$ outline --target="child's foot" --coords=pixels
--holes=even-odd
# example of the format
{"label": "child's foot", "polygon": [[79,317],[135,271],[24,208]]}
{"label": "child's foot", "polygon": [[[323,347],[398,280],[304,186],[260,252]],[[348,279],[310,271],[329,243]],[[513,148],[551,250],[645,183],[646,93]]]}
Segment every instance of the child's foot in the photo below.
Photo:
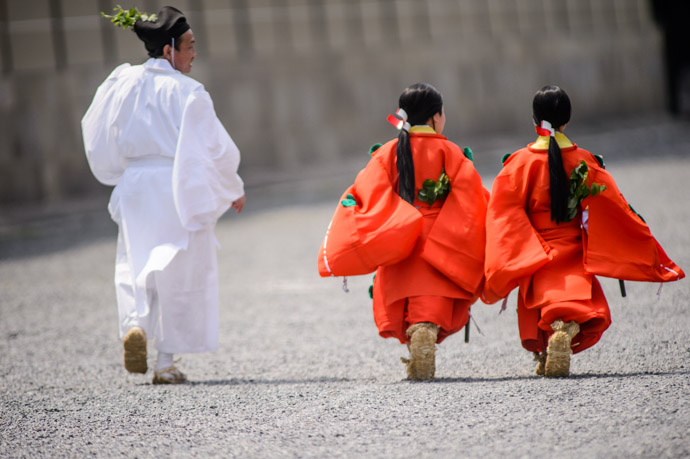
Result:
{"label": "child's foot", "polygon": [[410,360],[402,359],[407,366],[407,373],[408,379],[416,381],[433,379],[435,372],[435,349],[439,326],[429,322],[415,323],[407,329],[407,336],[411,339],[409,340]]}
{"label": "child's foot", "polygon": [[145,331],[138,327],[133,327],[128,332],[123,339],[124,355],[124,365],[126,370],[131,373],[140,373],[145,374],[147,371],[147,340]]}
{"label": "child's foot", "polygon": [[535,370],[535,374],[540,376],[544,376],[545,372],[545,368],[547,355],[546,351],[544,351],[540,353],[534,351],[534,359],[537,363],[536,369]]}
{"label": "child's foot", "polygon": [[573,321],[565,323],[561,320],[556,320],[551,325],[554,332],[549,339],[546,353],[545,372],[545,377],[569,377],[570,356],[572,353],[571,347],[572,339],[579,331],[579,325]]}

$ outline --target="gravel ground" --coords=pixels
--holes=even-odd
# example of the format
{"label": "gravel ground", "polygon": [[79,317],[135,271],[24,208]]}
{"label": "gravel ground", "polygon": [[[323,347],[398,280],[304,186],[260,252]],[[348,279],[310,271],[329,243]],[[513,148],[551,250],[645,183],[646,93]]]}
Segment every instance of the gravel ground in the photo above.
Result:
{"label": "gravel ground", "polygon": [[[180,363],[191,383],[172,387],[150,385],[152,375],[127,375],[121,364],[121,346],[117,337],[115,297],[112,283],[116,230],[105,214],[105,203],[28,224],[5,225],[0,242],[0,457],[91,456],[384,457],[686,457],[690,455],[690,282],[666,284],[658,301],[658,284],[628,283],[628,298],[620,297],[617,280],[601,279],[614,316],[612,326],[595,347],[573,357],[571,378],[554,380],[534,376],[531,356],[519,344],[513,293],[507,312],[498,315],[499,306],[474,305],[473,314],[483,334],[473,327],[469,345],[459,333],[439,346],[436,381],[415,384],[404,379],[404,346],[377,336],[367,292],[372,276],[349,278],[350,293],[343,293],[339,279],[320,279],[316,271],[316,253],[336,202],[299,204],[275,201],[280,185],[271,190],[254,190],[262,208],[222,219],[218,226],[221,297],[220,350],[213,354],[185,355]],[[608,164],[624,194],[646,218],[660,242],[679,265],[690,271],[690,185],[690,149],[686,154]],[[353,177],[344,174],[311,187],[339,188]]]}

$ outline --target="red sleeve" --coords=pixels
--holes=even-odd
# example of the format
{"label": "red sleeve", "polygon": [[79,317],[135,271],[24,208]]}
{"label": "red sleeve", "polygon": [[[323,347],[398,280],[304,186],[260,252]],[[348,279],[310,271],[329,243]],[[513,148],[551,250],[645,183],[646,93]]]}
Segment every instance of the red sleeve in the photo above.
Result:
{"label": "red sleeve", "polygon": [[527,178],[517,180],[516,174],[525,173],[521,168],[511,168],[512,173],[506,169],[495,179],[489,201],[486,219],[486,257],[484,271],[486,277],[482,301],[489,303],[493,303],[505,297],[517,286],[520,279],[531,275],[552,259],[549,246],[533,227],[525,210],[527,195],[526,185],[528,182]]}
{"label": "red sleeve", "polygon": [[460,154],[447,156],[445,168],[450,180],[450,191],[436,220],[428,235],[421,256],[430,264],[459,286],[474,296],[479,296],[483,279],[485,235],[485,222],[488,192],[483,186],[479,175],[474,168],[472,162]]}
{"label": "red sleeve", "polygon": [[[391,185],[390,174],[383,159],[385,150],[394,147],[396,143],[390,142],[383,146],[358,175],[353,185],[344,193],[339,202],[319,251],[318,260],[318,268],[321,276],[347,276],[371,273],[379,266],[395,263],[409,256],[423,227],[423,219],[419,211],[400,197]],[[348,194],[354,198],[355,205],[344,206],[341,201],[348,200]]]}
{"label": "red sleeve", "polygon": [[583,208],[589,208],[588,231],[584,239],[585,246],[584,257],[585,270],[591,274],[621,279],[637,281],[666,282],[682,279],[686,274],[669,258],[652,234],[648,226],[631,208],[620,192],[615,182],[609,173],[598,167],[590,164],[590,182],[606,184],[606,190],[596,196],[591,196],[582,202]]}

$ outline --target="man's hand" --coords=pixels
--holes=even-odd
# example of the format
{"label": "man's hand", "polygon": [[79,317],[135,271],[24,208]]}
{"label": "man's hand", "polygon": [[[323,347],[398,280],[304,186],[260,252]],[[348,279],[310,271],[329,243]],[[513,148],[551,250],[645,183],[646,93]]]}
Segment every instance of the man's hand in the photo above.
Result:
{"label": "man's hand", "polygon": [[237,213],[237,214],[241,213],[242,210],[245,204],[246,199],[246,195],[243,195],[243,196],[234,201],[231,206]]}

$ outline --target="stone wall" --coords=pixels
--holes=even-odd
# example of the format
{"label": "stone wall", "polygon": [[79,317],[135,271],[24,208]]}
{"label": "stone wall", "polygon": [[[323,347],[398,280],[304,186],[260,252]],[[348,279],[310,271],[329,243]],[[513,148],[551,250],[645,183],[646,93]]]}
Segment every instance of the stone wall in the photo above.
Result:
{"label": "stone wall", "polygon": [[[661,42],[646,0],[173,0],[135,2],[140,9],[153,12],[163,4],[175,5],[187,14],[198,42],[198,56],[191,76],[204,83],[214,99],[216,110],[243,153],[242,171],[274,170],[297,171],[307,165],[330,164],[367,150],[370,144],[396,135],[384,119],[396,106],[401,89],[418,80],[432,83],[443,93],[448,121],[446,132],[451,138],[516,129],[531,123],[531,97],[543,84],[558,84],[567,90],[573,101],[575,118],[595,119],[663,109]],[[84,159],[79,123],[98,85],[119,62],[141,63],[147,56],[133,32],[118,30],[97,14],[120,2],[101,0],[0,0],[0,202],[58,200],[99,189]]]}

